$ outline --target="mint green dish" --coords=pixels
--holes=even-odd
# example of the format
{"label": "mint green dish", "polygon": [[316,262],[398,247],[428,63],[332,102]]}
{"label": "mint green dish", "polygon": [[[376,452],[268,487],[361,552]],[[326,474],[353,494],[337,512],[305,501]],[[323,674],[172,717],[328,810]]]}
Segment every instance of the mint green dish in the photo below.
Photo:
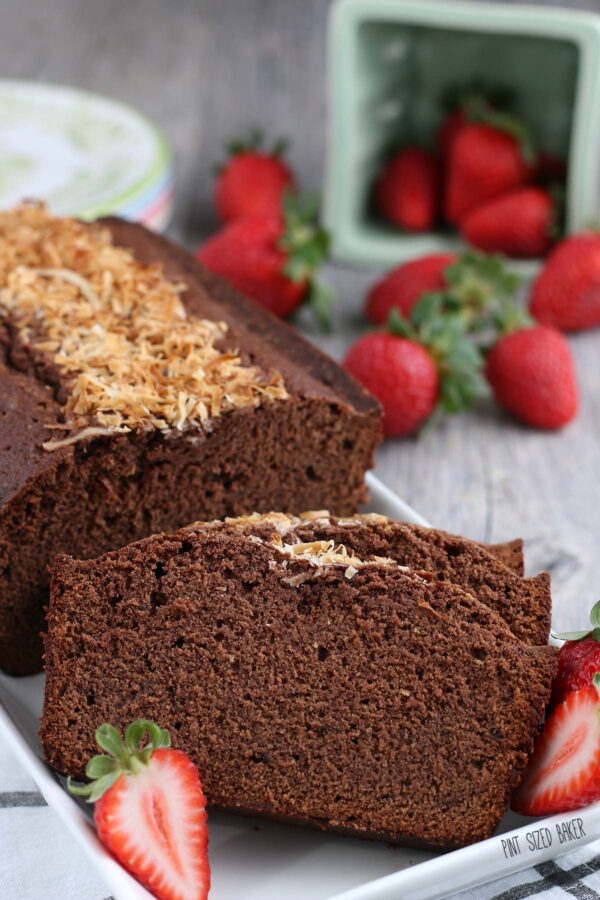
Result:
{"label": "mint green dish", "polygon": [[371,211],[369,201],[373,180],[391,144],[415,143],[431,147],[443,113],[443,100],[448,89],[477,81],[487,86],[507,88],[515,98],[514,112],[530,124],[536,142],[547,151],[568,157],[566,228],[571,233],[597,219],[600,190],[600,15],[545,7],[455,2],[451,0],[337,0],[332,8],[329,26],[329,136],[325,204],[325,220],[331,232],[334,257],[344,262],[388,266],[423,253],[461,248],[458,236],[442,232],[414,235],[389,228]]}

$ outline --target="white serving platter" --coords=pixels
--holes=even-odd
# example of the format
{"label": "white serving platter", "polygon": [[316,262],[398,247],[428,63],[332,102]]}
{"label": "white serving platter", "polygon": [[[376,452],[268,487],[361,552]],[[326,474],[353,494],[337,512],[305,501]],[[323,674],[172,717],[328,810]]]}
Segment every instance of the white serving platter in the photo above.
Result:
{"label": "white serving platter", "polygon": [[[458,891],[477,886],[548,860],[600,838],[600,802],[580,811],[536,821],[507,813],[493,838],[448,854],[389,847],[383,844],[223,814],[209,814],[209,848],[212,877],[211,900],[328,900],[438,900]],[[10,749],[99,872],[115,900],[147,900],[151,897],[102,847],[92,826],[90,808],[70,797],[43,758],[37,735],[43,688],[43,675],[18,679],[0,674],[0,740]],[[367,481],[371,496],[367,509],[399,520],[427,524],[423,518],[371,474]]]}

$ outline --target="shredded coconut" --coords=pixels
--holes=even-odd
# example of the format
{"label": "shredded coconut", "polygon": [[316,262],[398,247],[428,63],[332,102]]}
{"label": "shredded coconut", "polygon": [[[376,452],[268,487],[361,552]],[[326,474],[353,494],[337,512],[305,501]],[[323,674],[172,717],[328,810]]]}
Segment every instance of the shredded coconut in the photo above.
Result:
{"label": "shredded coconut", "polygon": [[180,296],[184,288],[167,279],[158,265],[141,265],[128,250],[113,246],[107,230],[51,216],[42,205],[23,205],[12,211],[0,213],[0,318],[7,319],[35,360],[54,363],[68,392],[63,414],[69,435],[63,440],[47,441],[44,449],[52,450],[90,436],[135,430],[184,431],[193,427],[210,429],[210,420],[230,410],[288,397],[281,374],[244,364],[238,351],[220,348],[229,327],[225,323],[189,317]]}
{"label": "shredded coconut", "polygon": [[289,544],[283,542],[279,536],[274,536],[271,542],[280,552],[292,558],[306,560],[314,567],[318,569],[330,567],[343,567],[345,576],[350,581],[361,567],[373,565],[384,566],[391,566],[401,569],[405,569],[397,564],[394,560],[384,557],[373,556],[365,560],[358,558],[343,544],[337,544],[332,540],[328,541],[320,540],[310,542]]}

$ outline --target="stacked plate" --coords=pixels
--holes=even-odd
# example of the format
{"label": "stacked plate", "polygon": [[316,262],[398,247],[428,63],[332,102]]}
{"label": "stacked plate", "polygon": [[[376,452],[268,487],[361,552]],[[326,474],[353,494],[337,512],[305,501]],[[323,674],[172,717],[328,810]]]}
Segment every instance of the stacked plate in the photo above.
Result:
{"label": "stacked plate", "polygon": [[55,213],[90,219],[113,213],[140,222],[158,231],[163,230],[169,221],[173,202],[173,176],[170,153],[162,133],[143,116],[126,106],[95,94],[61,86],[16,81],[0,80],[0,208],[7,208],[26,198],[43,199]]}

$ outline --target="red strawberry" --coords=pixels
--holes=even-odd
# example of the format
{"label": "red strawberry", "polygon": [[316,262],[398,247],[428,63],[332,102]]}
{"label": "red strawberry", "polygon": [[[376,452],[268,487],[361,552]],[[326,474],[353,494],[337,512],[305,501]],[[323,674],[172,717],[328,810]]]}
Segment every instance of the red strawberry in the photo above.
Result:
{"label": "red strawberry", "polygon": [[343,364],[350,373],[380,400],[383,407],[383,428],[386,435],[396,437],[408,434],[416,429],[431,415],[438,401],[439,386],[436,365],[427,351],[416,342],[385,333],[372,333],[357,340],[347,353]]}
{"label": "red strawberry", "polygon": [[502,195],[469,212],[461,221],[461,232],[466,241],[471,245],[487,252],[499,252],[515,257],[538,257],[546,253],[551,243],[551,234],[554,218],[554,204],[549,194],[543,189],[536,187],[525,187]]}
{"label": "red strawberry", "polygon": [[600,684],[600,673],[596,673],[593,686],[586,687],[568,694],[563,702],[550,715],[541,734],[537,739],[534,751],[523,780],[513,797],[511,805],[514,810],[525,815],[536,816],[548,815],[578,809],[600,799],[600,706],[597,688]]}
{"label": "red strawberry", "polygon": [[600,671],[600,601],[593,606],[590,616],[592,628],[585,631],[560,634],[554,636],[566,640],[558,652],[558,672],[553,684],[552,703],[557,704],[563,701],[569,692],[591,685],[596,671]]}
{"label": "red strawberry", "polygon": [[379,325],[385,323],[392,309],[397,309],[403,316],[409,316],[412,308],[423,294],[443,289],[447,286],[444,277],[445,269],[457,261],[457,255],[449,253],[429,255],[407,262],[392,270],[372,287],[366,299],[366,316],[373,323]]}
{"label": "red strawberry", "polygon": [[[159,900],[203,900],[209,895],[210,875],[207,851],[206,803],[197,769],[185,752],[170,749],[170,733],[145,720],[136,720],[126,729],[124,742],[117,730],[106,723],[96,730],[96,742],[109,754],[92,757],[85,772],[94,781],[78,788],[69,783],[70,791],[95,803],[94,818],[100,840],[123,866]],[[149,741],[141,744],[147,733]]]}
{"label": "red strawberry", "polygon": [[488,355],[486,366],[486,374],[498,403],[522,421],[541,429],[557,429],[572,420],[578,410],[578,391],[573,360],[568,344],[559,331],[542,326],[534,326],[515,331],[500,338]]}
{"label": "red strawberry", "polygon": [[568,693],[591,684],[595,673],[600,670],[600,644],[597,638],[590,634],[589,636],[580,640],[567,640],[560,649],[558,655],[559,666],[558,673],[554,682],[552,702],[556,704],[562,702]]}
{"label": "red strawberry", "polygon": [[315,269],[326,259],[328,248],[328,235],[317,223],[315,205],[302,196],[285,199],[283,215],[239,220],[232,223],[205,242],[197,252],[198,259],[211,271],[224,278],[240,291],[276,315],[283,317],[289,316],[301,302],[309,298],[317,315],[324,326],[328,324],[328,298],[314,277]]}
{"label": "red strawberry", "polygon": [[469,122],[468,118],[464,110],[460,108],[456,108],[448,114],[437,131],[436,140],[436,145],[441,158],[445,161],[449,159],[455,139],[464,126]]}
{"label": "red strawberry", "polygon": [[450,223],[458,224],[469,212],[487,201],[526,184],[532,179],[533,167],[526,160],[520,143],[515,137],[491,125],[471,123],[464,126],[457,134],[453,143],[448,166],[444,210],[445,216]]}
{"label": "red strawberry", "polygon": [[219,171],[214,190],[214,201],[219,217],[225,222],[248,217],[268,217],[279,214],[284,192],[294,186],[295,180],[294,174],[280,157],[284,146],[281,141],[272,151],[260,150],[261,138],[259,134],[252,134],[247,142],[234,142],[229,146],[230,158]]}
{"label": "red strawberry", "polygon": [[553,251],[533,284],[530,296],[530,312],[539,322],[567,331],[576,331],[600,325],[600,233],[585,232],[567,238],[560,242]]}
{"label": "red strawberry", "polygon": [[375,187],[375,200],[378,211],[393,225],[411,231],[425,231],[431,229],[435,223],[438,213],[440,186],[440,175],[437,160],[428,151],[413,147],[408,147],[396,153],[385,166],[377,179]]}

